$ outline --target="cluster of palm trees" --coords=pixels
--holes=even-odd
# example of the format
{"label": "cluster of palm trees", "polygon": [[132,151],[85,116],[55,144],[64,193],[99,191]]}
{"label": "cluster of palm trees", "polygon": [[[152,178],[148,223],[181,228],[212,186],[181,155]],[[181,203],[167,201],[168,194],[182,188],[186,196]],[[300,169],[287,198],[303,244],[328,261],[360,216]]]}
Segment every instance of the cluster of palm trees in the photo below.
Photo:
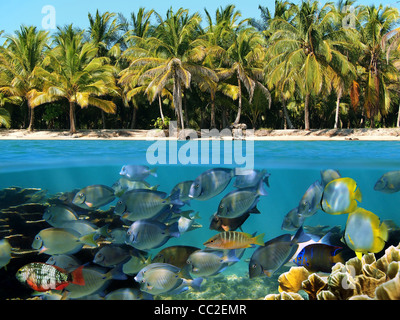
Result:
{"label": "cluster of palm trees", "polygon": [[[281,0],[276,0],[273,15],[267,7],[259,6],[261,19],[243,19],[234,5],[219,7],[213,16],[205,9],[203,21],[199,12],[192,14],[186,9],[168,10],[165,16],[151,10],[140,9],[127,18],[122,14],[109,13],[88,15],[90,27],[86,30],[77,29],[72,24],[59,28],[53,35],[32,26],[23,26],[12,35],[5,35],[5,43],[0,49],[0,125],[32,129],[38,127],[58,128],[66,124],[61,119],[68,119],[71,133],[77,132],[77,121],[80,128],[91,128],[108,123],[112,127],[151,127],[157,116],[164,127],[170,118],[176,119],[180,128],[222,128],[246,122],[253,127],[292,128],[306,128],[399,126],[400,78],[400,29],[396,27],[400,16],[398,10],[392,7],[356,5],[353,0],[322,4],[312,0],[303,0],[297,4]],[[90,109],[97,109],[95,113],[83,113]]]}

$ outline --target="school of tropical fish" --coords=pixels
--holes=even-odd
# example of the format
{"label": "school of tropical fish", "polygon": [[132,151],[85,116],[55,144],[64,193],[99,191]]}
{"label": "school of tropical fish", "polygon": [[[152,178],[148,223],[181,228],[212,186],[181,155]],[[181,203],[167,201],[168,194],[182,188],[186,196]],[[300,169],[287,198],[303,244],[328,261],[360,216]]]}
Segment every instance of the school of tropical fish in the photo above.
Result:
{"label": "school of tropical fish", "polygon": [[[203,172],[193,180],[179,182],[170,192],[159,191],[158,185],[152,186],[145,179],[150,176],[157,178],[156,168],[137,165],[124,165],[119,173],[120,177],[112,186],[100,185],[90,185],[74,192],[60,195],[61,202],[46,205],[42,218],[47,225],[30,239],[34,258],[46,256],[47,261],[33,261],[20,267],[15,275],[19,283],[32,289],[32,295],[38,295],[45,299],[73,299],[101,297],[107,299],[150,299],[177,294],[187,290],[200,290],[204,279],[211,279],[242,259],[246,249],[252,251],[248,262],[248,278],[270,277],[284,266],[291,265],[303,266],[311,272],[330,272],[333,265],[355,256],[361,259],[363,254],[382,252],[388,240],[391,227],[389,222],[381,221],[378,215],[362,207],[362,191],[355,180],[350,177],[342,177],[339,171],[331,169],[321,171],[321,176],[305,192],[298,205],[286,214],[282,223],[282,230],[289,232],[267,240],[268,235],[262,230],[252,234],[245,232],[244,223],[255,214],[264,214],[258,210],[257,205],[261,198],[269,195],[266,188],[270,188],[270,174],[265,170],[243,170],[236,168],[212,168]],[[348,215],[344,231],[335,227],[321,234],[304,227],[305,220],[320,211],[330,215]],[[203,213],[187,209],[191,201],[206,201],[224,192],[233,179],[234,189],[224,194],[210,218],[210,226],[203,226],[196,222]],[[181,244],[168,246],[168,241],[172,238],[178,239],[185,233],[199,228],[208,228],[217,232],[213,237],[204,239],[203,248]],[[391,171],[382,175],[373,188],[377,192],[392,193],[400,191],[400,171]],[[95,219],[86,214],[105,207],[119,222],[119,226],[97,225]],[[0,268],[6,268],[11,259],[15,258],[13,248],[6,237],[0,241]],[[104,292],[111,282],[131,279],[135,286]],[[81,261],[75,255],[87,248],[95,251],[93,261]],[[156,254],[151,256],[148,251],[165,246]]]}

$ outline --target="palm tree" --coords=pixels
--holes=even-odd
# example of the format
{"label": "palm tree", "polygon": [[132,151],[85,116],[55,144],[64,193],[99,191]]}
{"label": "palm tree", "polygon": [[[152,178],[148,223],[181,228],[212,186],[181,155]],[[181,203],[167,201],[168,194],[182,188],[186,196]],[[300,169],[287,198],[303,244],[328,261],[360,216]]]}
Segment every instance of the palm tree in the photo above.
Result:
{"label": "palm tree", "polygon": [[42,83],[41,79],[37,71],[42,65],[48,48],[48,32],[42,31],[38,31],[36,27],[32,26],[28,27],[23,25],[14,35],[6,36],[5,48],[2,49],[0,55],[0,64],[1,72],[7,75],[0,80],[0,91],[9,97],[13,98],[20,97],[27,106],[30,114],[30,119],[28,129],[29,131],[33,130],[34,118],[34,107],[37,106],[31,103],[41,89]]}
{"label": "palm tree", "polygon": [[207,77],[216,78],[215,74],[212,70],[194,62],[191,56],[194,41],[196,37],[201,19],[198,13],[189,16],[188,10],[180,8],[175,14],[172,9],[168,10],[165,21],[157,12],[156,14],[160,23],[155,31],[155,36],[148,39],[148,43],[152,52],[151,56],[140,57],[132,61],[129,68],[141,68],[143,71],[138,79],[138,84],[141,85],[147,84],[146,93],[152,93],[154,99],[160,95],[162,91],[167,85],[172,84],[173,102],[178,119],[178,124],[183,129],[185,128],[182,107],[182,100],[183,88],[189,89],[192,79]]}
{"label": "palm tree", "polygon": [[[97,49],[97,57],[105,57],[110,56],[119,57],[120,53],[120,45],[122,38],[120,34],[121,26],[117,21],[116,14],[114,13],[106,12],[101,15],[97,9],[95,17],[93,17],[89,12],[88,17],[90,25],[88,32],[89,40],[93,42]],[[101,111],[103,128],[104,130],[106,127],[104,110]]]}
{"label": "palm tree", "polygon": [[262,64],[264,55],[264,49],[263,45],[264,39],[261,35],[252,28],[247,28],[239,31],[230,47],[226,51],[228,59],[228,65],[217,73],[220,80],[228,79],[235,75],[238,86],[238,109],[234,124],[235,125],[239,124],[242,110],[242,83],[249,94],[249,102],[251,103],[255,88],[258,87],[262,90],[269,100],[269,107],[271,104],[271,98],[268,89],[259,81],[263,81],[264,77]]}
{"label": "palm tree", "polygon": [[105,57],[97,57],[98,49],[94,43],[90,42],[83,42],[83,31],[79,31],[74,29],[71,24],[63,28],[58,28],[58,33],[54,36],[55,47],[49,54],[49,70],[41,69],[40,74],[45,80],[43,92],[31,103],[34,105],[64,99],[69,102],[70,133],[76,133],[75,118],[75,112],[76,104],[83,108],[90,106],[95,106],[108,113],[115,113],[116,105],[111,101],[103,99],[103,96],[111,94],[117,94],[117,89],[115,85],[115,79],[113,75],[115,70],[111,65],[107,64],[109,59]]}
{"label": "palm tree", "polygon": [[322,89],[328,87],[328,78],[327,76],[330,63],[334,62],[341,64],[347,59],[335,46],[339,42],[333,37],[332,30],[332,21],[335,17],[333,11],[329,9],[329,3],[320,10],[318,6],[318,1],[309,1],[303,1],[299,7],[295,7],[295,17],[289,22],[279,17],[272,22],[273,33],[270,39],[271,43],[270,52],[273,56],[278,57],[280,62],[285,61],[283,66],[289,74],[296,75],[291,81],[298,79],[298,86],[304,96],[304,121],[306,130],[310,130],[309,115],[309,105],[311,96],[320,93]]}
{"label": "palm tree", "polygon": [[362,19],[359,30],[362,44],[362,54],[360,55],[359,64],[364,68],[363,81],[365,89],[364,98],[364,107],[367,116],[371,122],[371,127],[375,127],[375,116],[379,114],[386,115],[390,107],[391,102],[390,93],[390,85],[398,80],[398,72],[395,66],[389,49],[391,43],[398,40],[400,33],[400,29],[394,27],[400,17],[397,8],[371,5],[362,7],[361,12]]}

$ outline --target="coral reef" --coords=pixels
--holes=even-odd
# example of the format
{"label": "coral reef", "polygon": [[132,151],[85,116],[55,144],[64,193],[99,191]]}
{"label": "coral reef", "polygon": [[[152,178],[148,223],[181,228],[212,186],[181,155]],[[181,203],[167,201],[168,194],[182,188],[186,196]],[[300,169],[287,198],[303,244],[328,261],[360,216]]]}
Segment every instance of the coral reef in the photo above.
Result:
{"label": "coral reef", "polygon": [[348,260],[345,264],[341,263],[335,264],[332,268],[332,272],[326,277],[320,276],[315,273],[310,274],[304,267],[293,267],[287,272],[281,275],[278,280],[280,295],[267,295],[268,300],[290,300],[300,298],[296,295],[293,295],[301,290],[307,292],[309,300],[400,300],[400,243],[397,247],[391,246],[386,249],[384,255],[377,260],[374,254],[365,254],[361,260],[356,257]]}

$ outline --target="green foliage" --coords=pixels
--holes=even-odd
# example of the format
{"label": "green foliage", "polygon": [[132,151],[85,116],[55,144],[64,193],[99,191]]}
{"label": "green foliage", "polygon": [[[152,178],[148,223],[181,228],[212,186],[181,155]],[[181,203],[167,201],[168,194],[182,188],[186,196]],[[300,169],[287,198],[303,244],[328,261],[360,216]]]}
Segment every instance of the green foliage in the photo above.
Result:
{"label": "green foliage", "polygon": [[[70,25],[62,26],[52,35],[31,26],[23,26],[12,35],[4,36],[6,41],[0,48],[0,106],[7,104],[7,109],[0,108],[0,125],[17,128],[30,127],[61,129],[70,126],[71,133],[75,131],[75,121],[78,128],[99,128],[107,126],[114,128],[167,128],[172,118],[183,129],[185,125],[195,129],[208,127],[221,129],[233,123],[244,122],[250,127],[291,128],[331,128],[337,125],[344,127],[380,127],[397,125],[400,84],[400,14],[395,7],[380,5],[357,5],[354,0],[322,3],[314,0],[304,0],[294,3],[284,0],[275,0],[275,9],[259,6],[261,19],[243,17],[233,4],[218,8],[214,14],[205,10],[205,15],[182,8],[162,13],[141,8],[126,17],[121,14],[97,11],[88,14],[88,30],[81,30]],[[350,15],[353,22],[348,28],[342,23]],[[350,13],[344,10],[347,6],[353,7]]]}
{"label": "green foliage", "polygon": [[158,117],[155,121],[153,118],[153,127],[159,129],[167,129],[169,128],[169,124],[171,120],[168,116],[164,117],[164,122],[161,117]]}

